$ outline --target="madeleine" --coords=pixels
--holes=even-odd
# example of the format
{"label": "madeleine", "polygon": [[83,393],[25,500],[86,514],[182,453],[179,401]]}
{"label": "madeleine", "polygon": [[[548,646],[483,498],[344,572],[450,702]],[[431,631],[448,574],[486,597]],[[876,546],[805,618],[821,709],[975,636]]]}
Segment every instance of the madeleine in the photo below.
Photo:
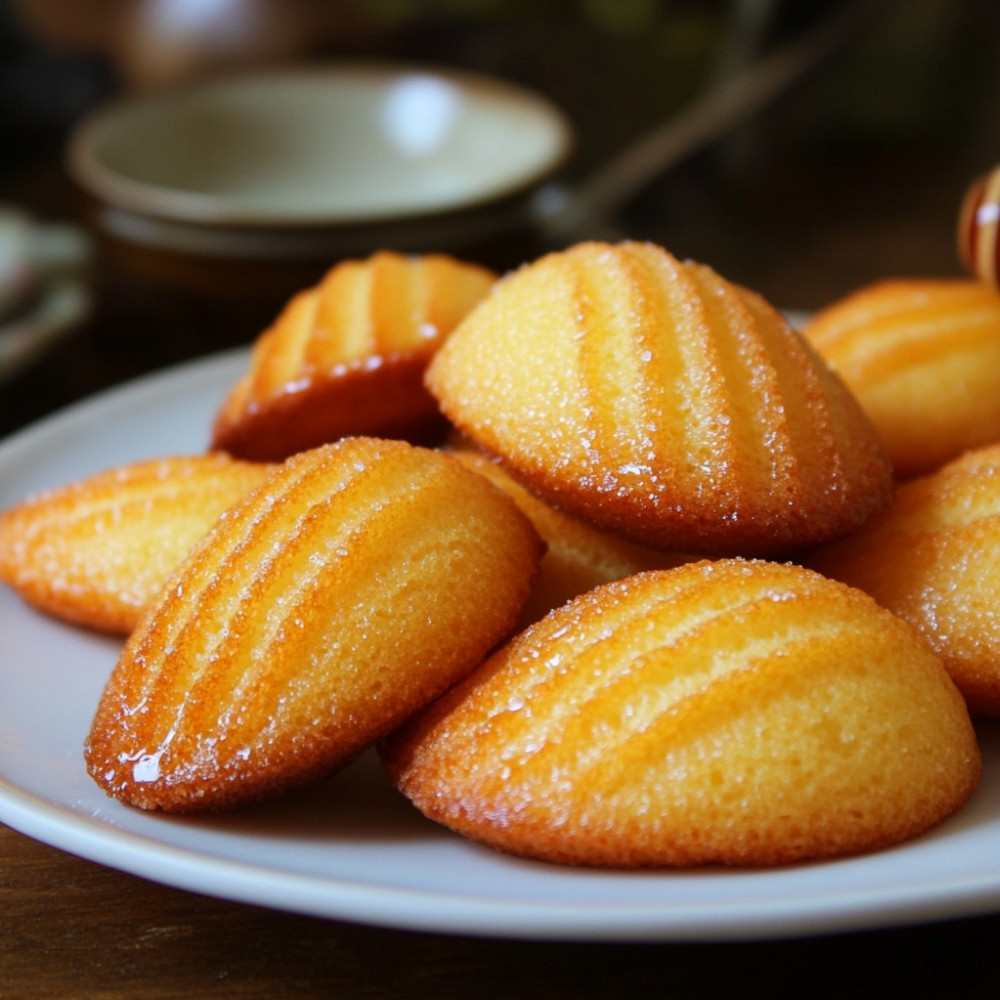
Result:
{"label": "madeleine", "polygon": [[891,497],[891,471],[873,427],[845,386],[782,316],[757,295],[726,281],[705,266],[680,262],[657,245],[585,243],[545,257],[502,279],[442,346],[427,370],[427,384],[450,420],[536,494],[570,514],[644,545],[704,554],[758,554],[783,552],[855,529]]}
{"label": "madeleine", "polygon": [[230,390],[214,419],[211,446],[245,459],[282,460],[294,453],[351,435],[370,435],[426,442],[438,431],[441,423],[436,403],[423,386],[423,374],[429,360],[460,319],[486,294],[497,276],[487,269],[442,254],[411,255],[382,251],[364,260],[345,260],[332,267],[319,284],[296,295],[255,343],[248,371]]}
{"label": "madeleine", "polygon": [[1000,716],[1000,576],[1000,444],[971,451],[928,475],[902,485],[892,506],[855,535],[820,547],[808,557],[810,566],[861,589],[917,628],[939,656],[974,711]]}
{"label": "madeleine", "polygon": [[274,467],[235,460],[222,453],[190,456],[172,456],[125,464],[33,496],[0,515],[0,579],[14,588],[28,603],[53,616],[100,631],[127,635],[134,627],[144,610],[156,599],[169,576],[226,509],[259,485]]}
{"label": "madeleine", "polygon": [[566,864],[631,868],[709,864],[767,865],[870,851],[918,835],[958,809],[977,785],[982,762],[965,704],[936,656],[910,626],[875,604],[867,595],[797,566],[726,559],[649,572],[600,587],[556,610],[494,654],[477,672],[392,736],[383,749],[384,766],[398,787],[424,814],[461,834],[505,852]]}
{"label": "madeleine", "polygon": [[1000,440],[1000,291],[974,280],[910,279],[882,281],[864,288],[818,312],[802,332],[850,388],[878,430],[897,475],[902,479],[928,473],[965,451]]}
{"label": "madeleine", "polygon": [[110,795],[138,807],[176,811],[217,808],[274,795],[335,770],[475,668],[512,626],[531,589],[542,547],[536,532],[508,497],[448,456],[397,441],[355,438],[294,456],[221,520],[188,557],[127,643],[100,700],[84,752],[90,774]]}

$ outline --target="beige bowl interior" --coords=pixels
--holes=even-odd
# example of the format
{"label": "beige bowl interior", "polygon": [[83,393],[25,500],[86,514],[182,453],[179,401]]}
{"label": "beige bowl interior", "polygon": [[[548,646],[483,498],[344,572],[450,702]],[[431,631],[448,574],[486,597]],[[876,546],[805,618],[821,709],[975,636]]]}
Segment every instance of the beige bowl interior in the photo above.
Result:
{"label": "beige bowl interior", "polygon": [[568,153],[572,132],[560,111],[538,95],[504,82],[473,74],[395,66],[351,66],[273,72],[218,79],[177,91],[119,102],[97,111],[77,127],[69,145],[69,171],[84,188],[105,202],[137,212],[191,222],[237,225],[329,225],[387,220],[464,208],[515,193],[549,173]]}

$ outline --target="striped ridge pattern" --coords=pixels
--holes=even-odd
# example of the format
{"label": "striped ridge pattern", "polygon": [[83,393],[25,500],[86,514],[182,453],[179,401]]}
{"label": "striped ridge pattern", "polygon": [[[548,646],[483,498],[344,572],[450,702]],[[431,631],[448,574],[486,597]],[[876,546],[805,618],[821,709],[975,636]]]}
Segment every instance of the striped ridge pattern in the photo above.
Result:
{"label": "striped ridge pattern", "polygon": [[519,635],[481,669],[390,738],[382,752],[388,772],[402,792],[430,817],[501,850],[564,863],[631,867],[715,862],[765,864],[855,851],[903,839],[939,820],[966,798],[979,779],[979,755],[966,708],[939,661],[909,627],[861,593],[797,566],[723,559],[643,574],[603,586],[571,602]]}
{"label": "striped ridge pattern", "polygon": [[441,255],[409,256],[382,251],[363,261],[343,261],[330,270],[319,284],[296,295],[254,345],[248,370],[229,392],[213,423],[213,446],[244,458],[275,460],[355,433],[425,442],[440,419],[435,402],[423,387],[423,373],[430,358],[461,318],[490,291],[496,277],[491,271]]}
{"label": "striped ridge pattern", "polygon": [[897,279],[868,285],[816,314],[803,333],[850,388],[878,431],[897,475],[905,479],[930,472],[969,449],[985,445],[1000,438],[1000,293],[995,287],[972,279]]}
{"label": "striped ridge pattern", "polygon": [[[545,756],[550,755],[580,780],[582,771],[606,768],[613,759],[617,770],[626,770],[635,761],[627,749],[667,715],[678,715],[688,699],[697,699],[734,672],[764,667],[775,657],[793,656],[800,647],[837,631],[850,636],[855,605],[830,603],[829,583],[816,576],[765,570],[751,564],[698,564],[682,572],[654,571],[601,587],[527,630],[490,667],[496,671],[489,683],[470,682],[472,692],[457,691],[440,710],[458,706],[449,724],[449,739],[474,743],[482,726],[499,742],[502,776],[489,764],[499,788],[518,764],[546,773]],[[546,657],[547,647],[559,651]]]}
{"label": "striped ridge pattern", "polygon": [[264,398],[280,391],[288,383],[314,372],[335,371],[338,365],[364,364],[367,360],[415,352],[429,356],[460,319],[487,293],[496,277],[488,270],[441,255],[409,256],[383,250],[365,260],[345,260],[331,269],[317,286],[296,295],[259,343],[247,389],[248,398]]}
{"label": "striped ridge pattern", "polygon": [[996,555],[1000,538],[1000,444],[965,453],[936,472],[900,485],[894,505],[856,534],[819,547],[809,555],[809,564],[816,570],[865,591],[885,607],[913,625],[939,655],[959,689],[977,712],[1000,716],[1000,619],[996,612],[996,595],[1000,589],[1000,563]]}
{"label": "striped ridge pattern", "polygon": [[134,627],[140,614],[195,543],[227,508],[262,482],[273,466],[237,461],[219,453],[138,461],[105,471],[34,496],[0,516],[0,578],[18,589],[26,599],[52,614],[105,631],[127,633]]}
{"label": "striped ridge pattern", "polygon": [[[575,258],[580,321],[578,379],[597,453],[612,457],[613,476],[623,479],[636,459],[635,427],[643,428],[646,451],[638,455],[639,463],[678,477],[680,488],[737,493],[745,488],[770,492],[776,483],[799,481],[798,470],[818,452],[834,459],[826,474],[837,477],[839,455],[827,411],[812,401],[824,397],[820,372],[797,336],[772,309],[704,266],[681,263],[669,255],[640,247],[605,258]],[[606,330],[606,336],[585,336],[584,330]]]}
{"label": "striped ridge pattern", "polygon": [[885,281],[870,287],[817,314],[803,332],[848,384],[862,396],[881,382],[904,371],[939,363],[943,358],[1000,343],[1000,294],[974,280]]}
{"label": "striped ridge pattern", "polygon": [[[167,595],[129,642],[103,699],[91,734],[92,773],[109,788],[161,806],[158,796],[174,797],[177,809],[200,798],[258,797],[279,782],[304,780],[355,753],[404,715],[470,670],[512,623],[527,596],[540,552],[537,537],[511,501],[451,458],[396,442],[353,439],[292,458],[195,550],[169,586]],[[477,608],[475,624],[465,625],[470,605]]]}
{"label": "striped ridge pattern", "polygon": [[467,317],[431,363],[426,382],[451,421],[540,495],[575,515],[640,542],[713,554],[745,554],[777,551],[856,526],[887,501],[890,492],[889,469],[874,429],[842,382],[783,317],[758,295],[725,280],[706,266],[680,261],[654,244],[629,242],[615,245],[586,243],[546,257],[502,280],[488,300]]}

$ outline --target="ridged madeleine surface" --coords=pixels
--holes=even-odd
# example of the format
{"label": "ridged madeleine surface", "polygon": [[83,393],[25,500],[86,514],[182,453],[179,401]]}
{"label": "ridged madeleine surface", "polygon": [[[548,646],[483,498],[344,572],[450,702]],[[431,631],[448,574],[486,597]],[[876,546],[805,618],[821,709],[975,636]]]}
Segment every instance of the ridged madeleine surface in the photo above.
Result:
{"label": "ridged madeleine surface", "polygon": [[27,602],[48,613],[71,622],[107,632],[127,634],[192,547],[226,509],[262,482],[272,466],[238,461],[221,454],[191,456],[173,456],[127,464],[36,495],[0,515],[0,579],[16,589]]}
{"label": "ridged madeleine surface", "polygon": [[89,772],[111,795],[137,806],[174,811],[215,808],[266,797],[325,774],[350,759],[479,664],[491,647],[509,631],[530,591],[542,544],[510,498],[448,456],[395,441],[355,438],[294,456],[240,504],[197,546],[128,641],[100,701],[85,749]]}
{"label": "ridged madeleine surface", "polygon": [[427,382],[448,418],[536,493],[570,513],[639,542],[676,550],[718,554],[775,553],[854,529],[890,499],[890,471],[873,428],[845,387],[785,320],[757,295],[725,281],[707,267],[681,262],[654,244],[584,244],[547,256],[503,279],[451,336],[428,368]]}
{"label": "ridged madeleine surface", "polygon": [[986,284],[970,280],[911,279],[883,281],[860,290],[818,313],[802,331],[851,389],[880,433],[897,475],[905,478],[930,472],[967,450],[1000,440],[1000,292]]}
{"label": "ridged madeleine surface", "polygon": [[936,652],[973,709],[1000,717],[1000,457],[1000,444],[972,451],[931,474],[900,486],[893,505],[854,536],[823,545],[808,558],[811,567],[863,590],[917,628]]}
{"label": "ridged madeleine surface", "polygon": [[438,254],[411,256],[385,251],[364,260],[345,260],[332,268],[318,285],[296,295],[256,343],[247,373],[231,390],[216,417],[212,445],[246,459],[282,460],[291,454],[353,434],[423,439],[440,419],[436,404],[424,388],[421,377],[430,358],[461,318],[485,295],[497,277],[487,269]]}
{"label": "ridged madeleine surface", "polygon": [[568,600],[601,584],[626,577],[645,570],[668,568],[694,559],[681,553],[672,553],[634,543],[620,536],[599,530],[589,524],[569,516],[537,497],[517,482],[498,464],[468,442],[455,440],[445,449],[468,467],[487,478],[510,496],[533,524],[546,546],[534,590],[520,617],[519,626],[525,627]]}
{"label": "ridged madeleine surface", "polygon": [[914,836],[946,817],[966,800],[979,780],[981,760],[965,704],[935,655],[908,625],[878,606],[867,595],[792,565],[726,560],[646,573],[598,588],[570,602],[515,638],[470,677],[392,736],[382,751],[388,774],[422,812],[458,832],[506,852],[567,864],[624,867],[775,864],[872,850]]}

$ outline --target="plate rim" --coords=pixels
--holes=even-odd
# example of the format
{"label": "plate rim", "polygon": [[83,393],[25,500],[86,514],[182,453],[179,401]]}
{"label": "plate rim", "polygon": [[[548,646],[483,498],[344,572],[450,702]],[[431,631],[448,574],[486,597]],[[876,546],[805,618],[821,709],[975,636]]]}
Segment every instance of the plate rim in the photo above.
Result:
{"label": "plate rim", "polygon": [[164,843],[64,810],[18,789],[0,777],[0,822],[35,840],[84,859],[165,886],[236,903],[385,928],[486,938],[640,943],[729,942],[800,938],[842,932],[873,930],[980,915],[1000,904],[1000,869],[992,884],[971,877],[948,880],[949,897],[928,897],[926,888],[899,890],[877,902],[864,901],[865,920],[858,922],[860,896],[856,891],[828,893],[821,912],[816,909],[816,899],[790,899],[773,906],[765,918],[753,900],[668,909],[659,903],[616,902],[605,905],[599,914],[572,902],[500,901],[473,894],[356,884],[341,879],[318,882],[309,875],[213,856],[173,844]]}

